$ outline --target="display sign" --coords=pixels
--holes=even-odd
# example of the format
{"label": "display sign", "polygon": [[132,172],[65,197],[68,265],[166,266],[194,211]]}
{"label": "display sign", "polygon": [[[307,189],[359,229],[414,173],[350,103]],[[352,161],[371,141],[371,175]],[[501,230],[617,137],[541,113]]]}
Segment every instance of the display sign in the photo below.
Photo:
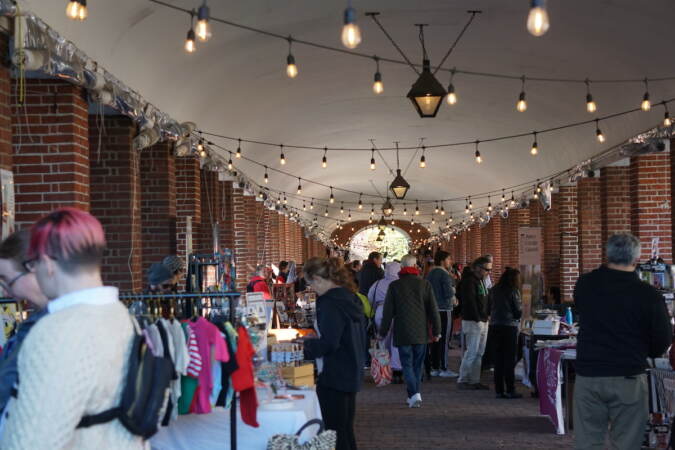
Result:
{"label": "display sign", "polygon": [[539,227],[519,227],[518,233],[519,239],[518,243],[519,247],[519,265],[540,265],[542,260],[541,228]]}

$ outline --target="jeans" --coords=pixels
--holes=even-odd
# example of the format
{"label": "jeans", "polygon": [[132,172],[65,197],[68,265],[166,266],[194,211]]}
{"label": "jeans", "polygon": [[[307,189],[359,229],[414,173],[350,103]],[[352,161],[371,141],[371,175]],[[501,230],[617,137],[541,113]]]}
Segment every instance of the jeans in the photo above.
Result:
{"label": "jeans", "polygon": [[431,343],[431,368],[434,370],[446,371],[448,368],[448,351],[449,341],[451,334],[451,311],[440,310],[439,313],[441,320],[441,339],[437,342]]}
{"label": "jeans", "polygon": [[476,384],[480,382],[482,356],[485,350],[488,328],[487,322],[468,321],[462,320],[462,332],[464,335],[464,339],[466,351],[461,362],[460,373],[458,382],[463,383]]}
{"label": "jeans", "polygon": [[420,388],[422,376],[422,372],[426,351],[426,344],[418,344],[398,347],[402,368],[407,390],[408,398],[420,392]]}
{"label": "jeans", "polygon": [[356,441],[354,431],[355,405],[356,393],[350,392],[342,392],[319,385],[317,388],[317,394],[323,419],[326,429],[336,431],[337,439],[336,450],[357,450]]}
{"label": "jeans", "polygon": [[489,338],[493,343],[494,359],[494,373],[495,389],[496,393],[504,394],[504,392],[511,393],[515,392],[515,376],[514,371],[516,362],[518,331],[518,327],[505,325],[491,325],[489,328]]}
{"label": "jeans", "polygon": [[649,410],[648,403],[648,394],[647,375],[643,374],[627,377],[618,376],[614,377],[585,377],[577,374],[575,383],[573,408],[574,418],[575,450],[605,449],[606,435],[609,433],[610,448],[618,450],[631,450],[641,448]]}

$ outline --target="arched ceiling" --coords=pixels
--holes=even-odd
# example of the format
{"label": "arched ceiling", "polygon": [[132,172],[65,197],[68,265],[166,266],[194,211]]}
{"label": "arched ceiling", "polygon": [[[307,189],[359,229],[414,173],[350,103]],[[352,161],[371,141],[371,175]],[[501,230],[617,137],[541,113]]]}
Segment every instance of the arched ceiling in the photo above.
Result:
{"label": "arched ceiling", "polygon": [[[69,21],[64,15],[66,0],[25,0],[23,4],[143,96],[180,121],[194,120],[201,128],[226,134],[288,144],[342,147],[368,147],[370,138],[383,148],[396,140],[409,147],[425,136],[427,144],[480,139],[550,127],[592,118],[584,109],[584,85],[527,83],[528,111],[520,114],[514,108],[521,82],[457,75],[454,80],[460,102],[452,108],[444,104],[436,119],[419,119],[405,95],[416,77],[407,66],[382,63],[385,93],[377,97],[371,92],[374,62],[297,45],[293,47],[300,74],[293,81],[285,75],[287,42],[213,23],[213,38],[189,56],[181,49],[188,26],[188,16],[143,0],[89,0],[89,19],[83,23]],[[550,0],[551,30],[538,39],[525,31],[528,0],[428,0],[413,2],[401,0],[355,0],[364,40],[358,51],[401,59],[376,26],[362,15],[366,11],[381,11],[381,21],[415,63],[421,59],[415,22],[429,23],[425,39],[433,62],[438,62],[467,19],[466,9],[483,10],[445,66],[518,75],[584,78],[637,78],[675,75],[672,26],[675,16],[671,0],[636,1],[632,0]],[[405,176],[412,186],[409,199],[458,197],[517,184],[564,169],[661,122],[664,108],[655,106],[650,113],[638,113],[601,123],[608,142],[597,144],[593,125],[539,136],[540,156],[529,156],[530,137],[480,146],[484,161],[479,167],[473,160],[473,146],[427,151],[427,169],[417,168],[417,156]],[[211,0],[211,14],[215,16],[294,37],[338,46],[344,0],[233,1]],[[376,172],[368,169],[370,153],[328,152],[329,168],[320,169],[322,152],[286,149],[286,170],[301,177],[374,195],[373,182],[381,193],[390,177],[380,159]],[[591,86],[601,115],[637,107],[645,89],[640,84],[598,85]],[[279,149],[249,144],[242,147],[246,155],[272,167],[278,167]],[[654,102],[675,96],[675,82],[652,83],[649,88]],[[269,187],[295,192],[298,180],[271,173]],[[303,194],[327,201],[328,189],[303,183]],[[262,180],[263,169],[243,161],[240,168],[254,179]],[[167,0],[185,8],[197,7],[199,0]],[[335,191],[336,200],[356,202],[359,197]],[[367,219],[370,200],[362,212],[353,208],[355,219]],[[401,152],[402,165],[406,167],[414,152]],[[444,207],[462,211],[463,201]],[[395,165],[395,154],[387,151],[388,164]],[[441,73],[439,80],[447,86],[449,76]],[[424,205],[422,213],[430,213],[434,206]]]}

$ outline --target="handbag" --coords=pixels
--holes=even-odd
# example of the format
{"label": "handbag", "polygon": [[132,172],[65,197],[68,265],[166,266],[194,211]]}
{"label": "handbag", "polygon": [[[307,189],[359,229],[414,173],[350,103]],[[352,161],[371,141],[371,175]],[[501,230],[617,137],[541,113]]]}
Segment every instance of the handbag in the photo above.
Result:
{"label": "handbag", "polygon": [[375,345],[369,350],[371,357],[371,364],[370,371],[376,386],[377,387],[384,387],[392,382],[393,375],[390,364],[390,355],[388,350],[381,345],[381,341],[377,340]]}
{"label": "handbag", "polygon": [[[337,438],[336,432],[332,430],[326,430],[323,421],[318,419],[314,419],[309,421],[301,427],[295,435],[281,434],[272,436],[268,441],[267,446],[267,450],[334,450],[336,446]],[[319,430],[318,434],[308,441],[302,444],[299,443],[299,437],[305,429],[313,425],[319,425]]]}

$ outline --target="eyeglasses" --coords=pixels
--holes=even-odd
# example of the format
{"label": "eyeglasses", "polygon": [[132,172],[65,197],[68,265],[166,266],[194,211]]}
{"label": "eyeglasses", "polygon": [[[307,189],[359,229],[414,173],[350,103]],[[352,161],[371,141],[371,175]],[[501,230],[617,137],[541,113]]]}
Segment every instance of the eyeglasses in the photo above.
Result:
{"label": "eyeglasses", "polygon": [[484,267],[485,266],[481,266],[480,268],[485,271],[487,272],[491,272],[492,270],[492,269]]}
{"label": "eyeglasses", "polygon": [[8,282],[0,281],[0,286],[4,289],[7,294],[10,294],[13,286],[18,280],[29,273],[30,272],[22,272],[16,276],[11,280]]}

